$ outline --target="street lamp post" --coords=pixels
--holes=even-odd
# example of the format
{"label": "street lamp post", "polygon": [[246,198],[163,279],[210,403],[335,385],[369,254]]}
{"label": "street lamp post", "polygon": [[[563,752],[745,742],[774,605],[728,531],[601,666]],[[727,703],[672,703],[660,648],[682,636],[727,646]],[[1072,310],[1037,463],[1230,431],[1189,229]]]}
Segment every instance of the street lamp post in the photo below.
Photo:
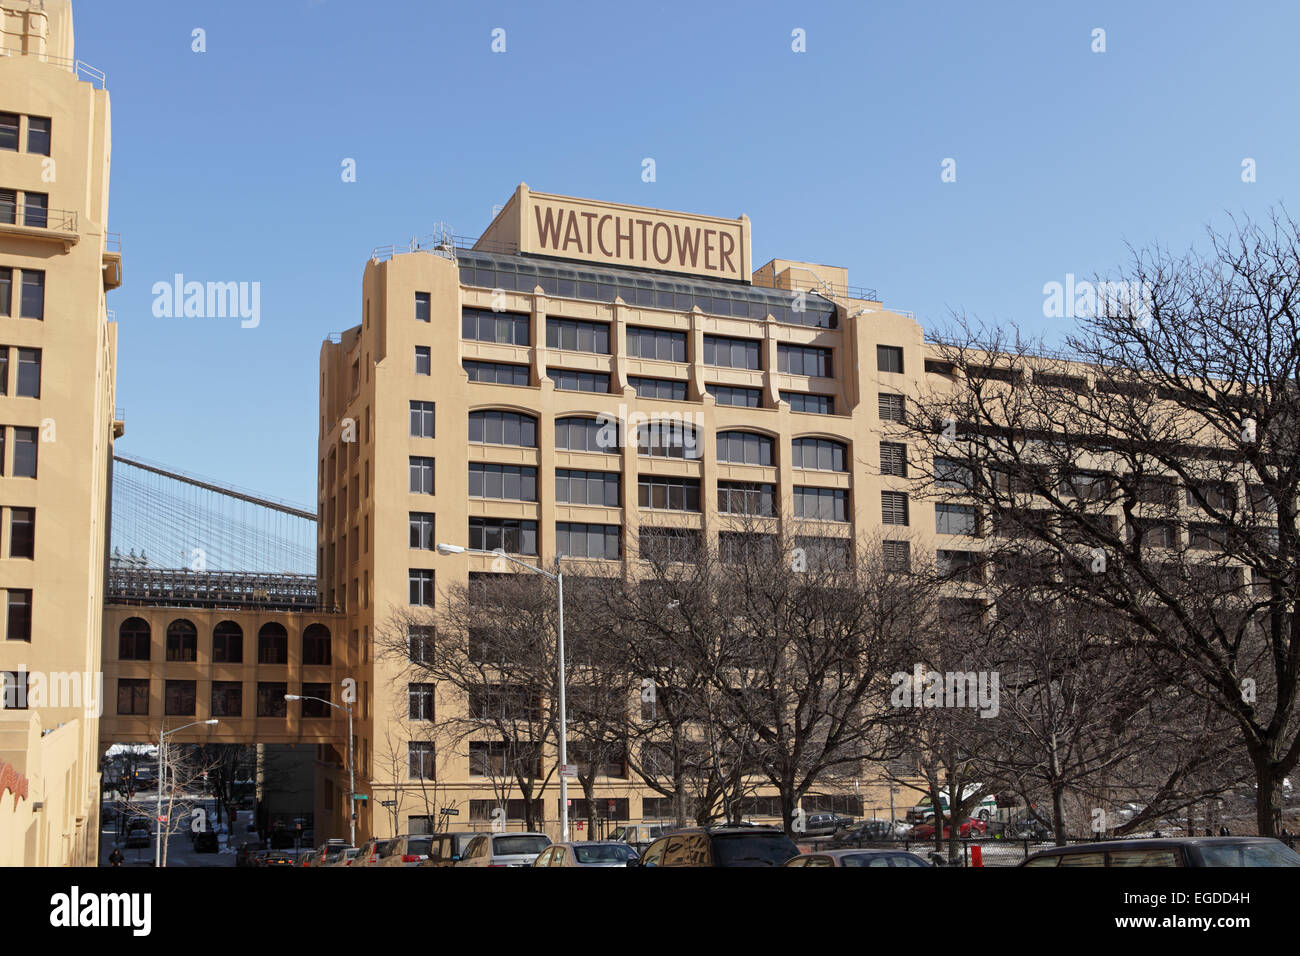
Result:
{"label": "street lamp post", "polygon": [[503,551],[493,551],[471,548],[439,542],[436,549],[442,555],[475,554],[504,559],[521,567],[555,581],[557,585],[558,601],[557,651],[558,661],[558,725],[559,761],[561,765],[560,785],[561,842],[569,842],[568,782],[566,688],[566,676],[564,630],[563,574],[559,569],[553,574],[543,569],[512,557]]}
{"label": "street lamp post", "polygon": [[169,731],[160,728],[158,755],[158,776],[156,806],[155,816],[157,825],[156,834],[155,867],[161,866],[162,808],[162,795],[164,772],[164,755],[166,744],[166,737],[179,731],[195,725],[215,725],[219,722],[216,718],[207,720],[193,721]]}
{"label": "street lamp post", "polygon": [[313,700],[327,705],[337,710],[345,710],[348,716],[348,744],[349,794],[349,814],[350,834],[349,845],[355,846],[356,797],[353,754],[353,713],[351,705],[344,707],[318,697],[286,694],[283,698],[287,701],[302,700]]}

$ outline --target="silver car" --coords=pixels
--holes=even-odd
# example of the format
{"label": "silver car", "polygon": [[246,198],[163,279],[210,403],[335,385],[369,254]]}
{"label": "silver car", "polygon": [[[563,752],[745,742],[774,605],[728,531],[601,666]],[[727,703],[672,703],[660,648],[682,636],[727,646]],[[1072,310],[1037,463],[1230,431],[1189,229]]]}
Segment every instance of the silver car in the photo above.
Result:
{"label": "silver car", "polygon": [[535,832],[518,832],[514,833],[495,833],[481,834],[472,840],[456,865],[474,867],[516,867],[531,866],[539,854],[551,845],[552,840],[544,834]]}
{"label": "silver car", "polygon": [[542,851],[532,865],[536,867],[626,867],[629,860],[637,860],[637,852],[625,842],[609,840],[611,841],[591,841],[554,844]]}

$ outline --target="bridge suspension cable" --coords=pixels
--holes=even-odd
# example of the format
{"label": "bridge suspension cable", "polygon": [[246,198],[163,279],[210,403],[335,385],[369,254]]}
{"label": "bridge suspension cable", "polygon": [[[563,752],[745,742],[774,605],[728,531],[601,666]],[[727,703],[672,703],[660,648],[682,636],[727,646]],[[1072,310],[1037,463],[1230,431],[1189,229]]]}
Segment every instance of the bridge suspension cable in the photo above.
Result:
{"label": "bridge suspension cable", "polygon": [[285,574],[315,574],[316,516],[311,510],[154,463],[114,455],[110,557],[116,565],[197,571],[228,571]]}

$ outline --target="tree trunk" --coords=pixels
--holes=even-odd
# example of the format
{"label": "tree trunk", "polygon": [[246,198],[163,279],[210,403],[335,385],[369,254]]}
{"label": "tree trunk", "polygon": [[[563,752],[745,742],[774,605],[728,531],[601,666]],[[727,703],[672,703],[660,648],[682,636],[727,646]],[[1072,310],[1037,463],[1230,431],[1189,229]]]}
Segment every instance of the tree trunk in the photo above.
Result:
{"label": "tree trunk", "polygon": [[1275,764],[1270,763],[1256,762],[1256,812],[1258,835],[1276,837],[1279,831],[1281,811],[1283,804],[1283,776],[1277,773]]}

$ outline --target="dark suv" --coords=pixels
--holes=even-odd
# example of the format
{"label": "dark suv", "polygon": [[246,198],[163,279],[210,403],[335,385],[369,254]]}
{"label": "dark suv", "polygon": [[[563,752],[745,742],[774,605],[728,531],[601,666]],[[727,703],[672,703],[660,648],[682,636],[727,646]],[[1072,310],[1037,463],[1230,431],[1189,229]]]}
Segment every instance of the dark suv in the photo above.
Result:
{"label": "dark suv", "polygon": [[1051,848],[1029,856],[1020,866],[1031,867],[1300,867],[1300,855],[1277,839],[1256,837],[1215,837],[1211,838],[1170,838],[1124,839]]}
{"label": "dark suv", "polygon": [[629,861],[629,865],[649,867],[724,867],[781,866],[800,853],[798,848],[782,830],[772,827],[706,827],[679,830],[652,843],[638,861]]}

